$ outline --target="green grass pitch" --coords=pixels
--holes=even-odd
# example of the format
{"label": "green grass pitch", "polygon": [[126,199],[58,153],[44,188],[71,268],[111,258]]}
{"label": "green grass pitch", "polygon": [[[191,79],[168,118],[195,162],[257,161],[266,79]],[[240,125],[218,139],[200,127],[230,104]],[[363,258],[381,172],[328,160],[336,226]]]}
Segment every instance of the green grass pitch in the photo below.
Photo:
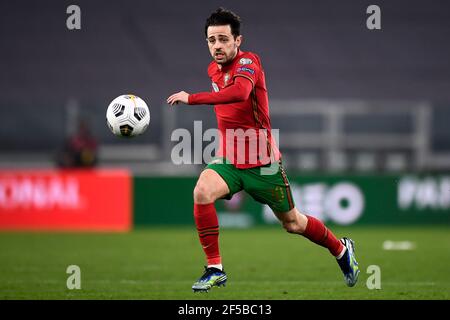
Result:
{"label": "green grass pitch", "polygon": [[[0,299],[168,299],[172,300],[195,299],[359,299],[450,299],[450,227],[418,227],[340,227],[332,228],[337,236],[348,235],[356,241],[356,254],[360,264],[361,272],[358,284],[352,288],[346,287],[337,264],[326,249],[315,245],[302,237],[288,234],[278,227],[264,227],[245,230],[222,229],[220,237],[223,260],[229,279],[226,288],[214,288],[208,293],[193,293],[190,286],[202,273],[204,260],[194,227],[139,229],[126,234],[70,233],[0,233]],[[81,290],[68,290],[65,283],[70,275],[65,271],[69,265],[78,265],[81,270]],[[408,251],[388,251],[381,249],[384,240],[402,241],[406,239],[415,243],[416,249]],[[381,270],[381,290],[369,290],[365,282],[372,275],[366,272],[369,265],[378,265]]]}

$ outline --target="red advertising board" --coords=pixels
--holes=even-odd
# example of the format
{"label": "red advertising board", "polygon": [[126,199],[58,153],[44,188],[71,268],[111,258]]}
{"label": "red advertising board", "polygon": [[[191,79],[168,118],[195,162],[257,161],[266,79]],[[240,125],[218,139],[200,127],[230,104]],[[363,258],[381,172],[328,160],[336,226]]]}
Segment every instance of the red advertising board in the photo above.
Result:
{"label": "red advertising board", "polygon": [[34,230],[75,231],[129,231],[132,224],[132,178],[127,170],[112,170],[10,170],[0,171],[0,230]]}

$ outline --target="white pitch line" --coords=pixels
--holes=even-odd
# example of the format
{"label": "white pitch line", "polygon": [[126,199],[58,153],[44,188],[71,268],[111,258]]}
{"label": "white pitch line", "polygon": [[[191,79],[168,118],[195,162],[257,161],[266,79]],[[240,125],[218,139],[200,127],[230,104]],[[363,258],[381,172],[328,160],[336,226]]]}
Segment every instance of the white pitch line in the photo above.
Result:
{"label": "white pitch line", "polygon": [[410,241],[397,241],[387,240],[383,242],[382,247],[384,250],[399,251],[403,251],[414,250],[416,247],[415,243],[414,243]]}

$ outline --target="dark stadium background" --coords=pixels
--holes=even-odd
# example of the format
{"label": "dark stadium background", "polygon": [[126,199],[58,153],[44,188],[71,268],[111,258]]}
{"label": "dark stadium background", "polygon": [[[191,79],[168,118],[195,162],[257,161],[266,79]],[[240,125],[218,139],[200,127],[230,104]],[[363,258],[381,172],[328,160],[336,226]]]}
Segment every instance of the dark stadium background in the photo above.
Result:
{"label": "dark stadium background", "polygon": [[[182,127],[194,134],[194,121],[202,121],[203,131],[216,125],[212,107],[168,107],[164,102],[169,95],[180,90],[191,92],[211,90],[206,68],[210,60],[204,36],[204,21],[219,5],[234,11],[242,17],[243,49],[259,53],[265,70],[274,128],[280,129],[280,143],[286,167],[295,188],[297,205],[324,220],[340,235],[349,234],[356,239],[362,267],[362,279],[354,291],[347,290],[325,252],[300,239],[285,234],[261,206],[242,194],[230,202],[217,203],[224,229],[220,235],[231,275],[236,274],[229,287],[206,298],[210,299],[450,299],[450,238],[450,3],[446,1],[138,1],[0,1],[0,111],[0,298],[60,299],[81,298],[194,299],[189,286],[201,270],[203,259],[192,219],[192,189],[203,164],[174,165],[171,160],[171,131]],[[63,220],[60,204],[30,202],[12,203],[12,181],[22,181],[30,176],[37,190],[54,178],[64,184],[74,177],[92,188],[79,196],[81,217],[77,222]],[[146,134],[126,141],[112,135],[105,122],[106,107],[116,96],[130,92],[144,99],[150,107],[151,121]],[[85,120],[98,142],[98,163],[93,169],[59,170],[58,161],[65,139],[73,133],[79,120]],[[344,216],[351,199],[337,200],[343,216],[333,216],[325,202],[341,184],[356,186],[364,202],[357,217]],[[66,267],[72,264],[81,265],[83,284],[82,290],[66,289]],[[369,290],[366,285],[368,265],[380,265],[382,272],[382,290]],[[368,30],[366,8],[374,3],[381,8],[381,30]],[[74,4],[81,8],[81,30],[67,30],[67,6]],[[114,207],[129,210],[127,217],[108,215]],[[169,274],[167,265],[185,265],[177,276]],[[278,262],[264,260],[264,252],[272,252]],[[81,209],[87,202],[97,210]],[[244,258],[244,243],[251,254]],[[251,293],[246,289],[249,283],[255,286]],[[96,223],[85,222],[97,215]],[[114,201],[127,198],[118,205]]]}

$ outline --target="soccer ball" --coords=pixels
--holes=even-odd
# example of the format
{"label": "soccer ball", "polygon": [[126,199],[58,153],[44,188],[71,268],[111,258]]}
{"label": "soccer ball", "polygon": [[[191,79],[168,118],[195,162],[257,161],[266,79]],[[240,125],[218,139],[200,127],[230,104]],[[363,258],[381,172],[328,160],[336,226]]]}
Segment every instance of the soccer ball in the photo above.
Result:
{"label": "soccer ball", "polygon": [[132,137],[143,134],[146,130],[150,121],[150,115],[149,108],[143,99],[131,94],[125,94],[127,95],[122,95],[114,99],[109,105],[107,109],[106,116],[107,124],[109,128],[115,136],[128,137]]}

